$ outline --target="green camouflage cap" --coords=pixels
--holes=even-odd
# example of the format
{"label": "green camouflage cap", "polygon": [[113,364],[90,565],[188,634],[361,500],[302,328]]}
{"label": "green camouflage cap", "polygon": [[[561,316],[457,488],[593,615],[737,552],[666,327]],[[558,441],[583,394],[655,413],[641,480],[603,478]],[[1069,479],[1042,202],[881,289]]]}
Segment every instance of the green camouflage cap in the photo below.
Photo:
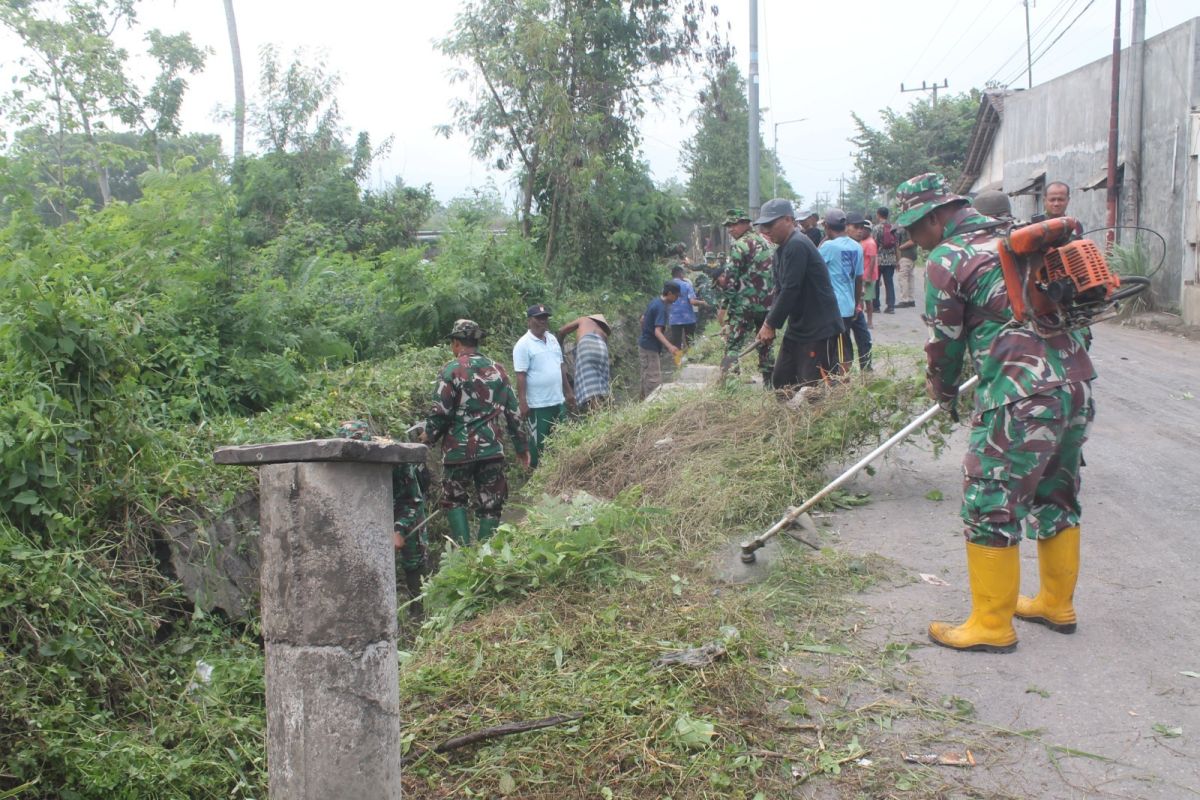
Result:
{"label": "green camouflage cap", "polygon": [[734,225],[740,222],[751,222],[751,217],[744,209],[737,207],[727,209],[725,219],[723,225],[728,226]]}
{"label": "green camouflage cap", "polygon": [[970,202],[965,198],[951,192],[945,179],[941,173],[923,173],[910,179],[897,186],[897,199],[901,210],[896,219],[896,224],[902,227],[908,227],[936,209],[949,203]]}
{"label": "green camouflage cap", "polygon": [[348,420],[341,422],[337,430],[337,434],[338,438],[343,438],[368,441],[372,438],[369,430],[369,426],[367,422],[363,420]]}
{"label": "green camouflage cap", "polygon": [[481,327],[474,321],[467,319],[457,319],[454,324],[447,338],[454,339],[466,339],[478,341],[484,338],[484,333]]}
{"label": "green camouflage cap", "polygon": [[716,260],[716,254],[711,251],[707,251],[704,255],[705,260]]}

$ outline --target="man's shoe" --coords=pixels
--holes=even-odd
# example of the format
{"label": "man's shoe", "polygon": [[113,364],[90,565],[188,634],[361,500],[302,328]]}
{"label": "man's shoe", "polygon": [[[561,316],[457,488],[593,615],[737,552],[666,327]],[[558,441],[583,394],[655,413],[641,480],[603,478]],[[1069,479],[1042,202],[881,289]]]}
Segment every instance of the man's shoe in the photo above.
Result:
{"label": "man's shoe", "polygon": [[888,307],[881,313],[888,314],[894,314],[895,312],[893,307]]}

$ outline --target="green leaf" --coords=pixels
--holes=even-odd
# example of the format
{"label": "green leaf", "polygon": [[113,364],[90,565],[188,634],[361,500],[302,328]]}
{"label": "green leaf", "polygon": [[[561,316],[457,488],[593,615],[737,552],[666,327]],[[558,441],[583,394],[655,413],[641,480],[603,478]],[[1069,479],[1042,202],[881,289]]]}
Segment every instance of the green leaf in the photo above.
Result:
{"label": "green leaf", "polygon": [[1181,726],[1168,726],[1160,723],[1153,725],[1154,732],[1166,738],[1177,738],[1182,736],[1183,730]]}
{"label": "green leaf", "polygon": [[38,494],[33,490],[27,489],[14,497],[12,502],[22,505],[31,506],[37,504],[39,500]]}
{"label": "green leaf", "polygon": [[715,726],[711,723],[701,719],[694,719],[689,715],[685,714],[677,718],[674,727],[676,738],[682,745],[690,749],[698,749],[708,746],[715,733]]}
{"label": "green leaf", "polygon": [[933,501],[942,501],[944,497],[943,493],[937,489],[933,489],[925,494],[925,499]]}
{"label": "green leaf", "polygon": [[510,773],[505,772],[499,777],[498,788],[501,794],[506,795],[512,795],[516,790],[516,781]]}
{"label": "green leaf", "polygon": [[1190,670],[1186,670],[1181,672],[1178,674],[1188,677],[1196,678],[1200,678],[1200,673]]}

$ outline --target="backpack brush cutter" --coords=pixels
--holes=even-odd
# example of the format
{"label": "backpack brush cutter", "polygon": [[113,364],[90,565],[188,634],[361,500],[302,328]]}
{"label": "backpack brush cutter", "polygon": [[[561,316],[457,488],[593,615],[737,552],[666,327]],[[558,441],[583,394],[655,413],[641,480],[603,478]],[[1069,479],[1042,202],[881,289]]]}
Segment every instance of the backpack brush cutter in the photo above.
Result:
{"label": "backpack brush cutter", "polygon": [[[1028,326],[1041,335],[1048,336],[1080,329],[1117,314],[1120,302],[1144,292],[1150,286],[1150,278],[1141,276],[1119,276],[1111,271],[1103,254],[1093,241],[1077,237],[1081,228],[1075,218],[1059,217],[1016,228],[998,243],[1001,268],[1013,315],[1012,325]],[[920,415],[798,507],[792,509],[769,529],[755,538],[741,543],[741,562],[749,564],[756,562],[756,553],[773,537],[801,520],[810,509],[936,415],[942,407],[934,405]],[[976,385],[979,379],[976,374],[959,387],[959,395]]]}
{"label": "backpack brush cutter", "polygon": [[1118,311],[1120,301],[1132,298],[1149,288],[1150,278],[1141,276],[1118,276],[1111,269],[1096,242],[1076,237],[1081,227],[1073,217],[1058,217],[1016,228],[1000,241],[998,254],[1015,324],[1025,324],[1043,336],[1078,330],[1115,315]]}

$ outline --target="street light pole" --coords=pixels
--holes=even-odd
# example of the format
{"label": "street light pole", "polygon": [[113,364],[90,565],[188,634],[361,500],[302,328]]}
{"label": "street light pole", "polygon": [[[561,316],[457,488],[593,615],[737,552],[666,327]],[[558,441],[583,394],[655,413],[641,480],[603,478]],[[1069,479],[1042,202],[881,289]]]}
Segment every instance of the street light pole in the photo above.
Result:
{"label": "street light pole", "polygon": [[779,167],[778,142],[778,128],[782,125],[807,121],[808,118],[800,118],[798,119],[788,120],[774,123],[773,149],[772,153],[773,157],[773,186],[772,197],[778,197],[778,190],[777,186]]}

